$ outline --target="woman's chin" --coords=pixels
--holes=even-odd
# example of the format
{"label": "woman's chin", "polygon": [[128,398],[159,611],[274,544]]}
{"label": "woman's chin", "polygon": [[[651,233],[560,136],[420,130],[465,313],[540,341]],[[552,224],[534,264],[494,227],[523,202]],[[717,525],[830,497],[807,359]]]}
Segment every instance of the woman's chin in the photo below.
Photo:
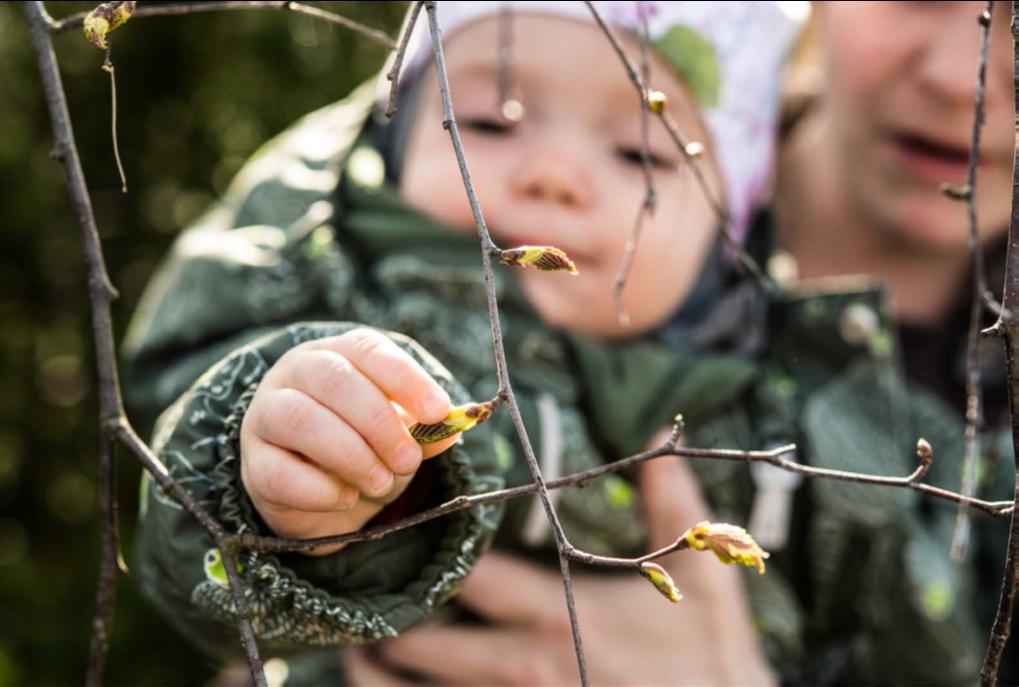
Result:
{"label": "woman's chin", "polygon": [[905,199],[901,198],[881,217],[875,217],[875,222],[885,233],[911,250],[931,254],[968,250],[968,228],[964,203],[946,198],[939,191],[935,193],[910,194],[923,197]]}

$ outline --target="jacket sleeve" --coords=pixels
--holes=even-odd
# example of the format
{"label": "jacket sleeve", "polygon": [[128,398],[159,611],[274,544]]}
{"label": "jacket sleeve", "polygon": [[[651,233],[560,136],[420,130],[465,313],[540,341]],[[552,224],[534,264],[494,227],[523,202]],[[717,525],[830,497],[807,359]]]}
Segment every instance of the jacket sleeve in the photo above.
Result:
{"label": "jacket sleeve", "polygon": [[356,92],[348,100],[311,114],[263,146],[238,174],[222,199],[181,234],[165,261],[148,286],[133,317],[123,347],[124,390],[133,422],[144,433],[158,416],[209,367],[232,350],[287,323],[309,319],[332,319],[348,310],[356,273],[355,266],[334,240],[333,223],[337,221],[334,198],[343,158],[358,134],[366,116],[366,93]]}
{"label": "jacket sleeve", "polygon": [[[285,351],[305,340],[341,334],[358,325],[336,321],[352,315],[351,302],[358,290],[358,267],[335,241],[333,196],[343,156],[363,124],[365,91],[346,102],[313,114],[262,148],[240,173],[222,201],[179,237],[169,258],[147,290],[124,343],[124,386],[131,418],[144,434],[158,415],[152,446],[166,467],[229,531],[269,533],[258,519],[240,483],[238,435],[244,413],[262,376]],[[367,641],[394,635],[419,621],[455,592],[471,564],[487,544],[501,514],[501,507],[462,511],[377,541],[354,544],[331,556],[240,554],[243,575],[258,637],[275,646]],[[205,530],[149,479],[143,480],[134,567],[144,592],[187,634],[213,653],[239,650],[233,622],[236,613],[223,582],[222,563]],[[493,458],[491,429],[483,425],[433,462],[437,477],[430,505],[457,495],[500,489],[504,482]],[[467,400],[466,392],[435,359],[408,338],[390,334],[445,386],[456,403]]]}
{"label": "jacket sleeve", "polygon": [[[279,556],[242,552],[239,558],[256,636],[274,646],[358,643],[394,636],[419,622],[455,593],[471,566],[490,541],[502,513],[498,506],[464,510],[378,540],[352,544],[331,556],[313,557],[296,554]],[[160,417],[152,447],[168,469],[229,531],[266,533],[240,483],[239,433],[243,415],[262,376],[281,355],[302,341],[345,333],[358,325],[351,323],[302,323],[289,326],[240,347],[213,366]],[[144,592],[183,630],[213,651],[239,647],[232,624],[237,613],[226,585],[219,554],[205,530],[150,479],[144,479],[135,566]],[[491,436],[484,425],[464,435],[463,441],[436,460],[435,503],[462,494],[482,493],[503,486],[493,456]],[[405,336],[389,334],[445,387],[456,404],[467,400],[467,394],[438,362]]]}

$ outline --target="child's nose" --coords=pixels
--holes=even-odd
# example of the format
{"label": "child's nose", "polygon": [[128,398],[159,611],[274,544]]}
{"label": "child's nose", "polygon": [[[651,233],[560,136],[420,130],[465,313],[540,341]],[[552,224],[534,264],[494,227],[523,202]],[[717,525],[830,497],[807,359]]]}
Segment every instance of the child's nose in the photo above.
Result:
{"label": "child's nose", "polygon": [[554,147],[536,145],[523,152],[522,158],[513,178],[513,190],[516,195],[530,200],[555,204],[574,209],[582,209],[590,204],[594,195],[589,174],[575,157]]}

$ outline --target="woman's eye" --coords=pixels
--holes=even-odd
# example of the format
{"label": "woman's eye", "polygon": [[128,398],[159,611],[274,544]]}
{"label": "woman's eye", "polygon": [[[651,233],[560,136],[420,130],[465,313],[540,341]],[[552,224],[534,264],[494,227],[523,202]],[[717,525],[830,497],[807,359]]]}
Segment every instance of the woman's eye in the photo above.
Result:
{"label": "woman's eye", "polygon": [[495,136],[502,136],[511,134],[513,130],[513,124],[495,117],[468,117],[461,120],[461,125],[466,128],[478,133]]}
{"label": "woman's eye", "polygon": [[[617,155],[622,161],[639,166],[643,166],[643,153],[640,148],[620,147],[616,151]],[[677,165],[671,160],[656,154],[652,151],[648,151],[649,162],[653,168],[662,169],[675,169]]]}

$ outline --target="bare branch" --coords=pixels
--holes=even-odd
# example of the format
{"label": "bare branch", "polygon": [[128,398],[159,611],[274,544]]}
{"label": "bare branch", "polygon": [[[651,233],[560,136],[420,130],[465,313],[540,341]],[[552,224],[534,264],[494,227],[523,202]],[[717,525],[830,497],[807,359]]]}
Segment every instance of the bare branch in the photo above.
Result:
{"label": "bare branch", "polygon": [[[112,331],[111,300],[115,292],[107,275],[91,203],[75,143],[65,96],[50,33],[53,22],[40,2],[25,2],[24,7],[38,64],[54,135],[55,150],[64,167],[65,180],[81,233],[87,273],[98,375],[101,435],[101,470],[104,496],[103,541],[103,559],[97,591],[97,607],[93,628],[96,633],[91,642],[87,679],[92,685],[100,682],[113,611],[113,576],[116,570],[116,494],[113,488],[112,441],[119,439],[136,455],[153,478],[205,527],[223,553],[226,562],[232,539],[221,526],[199,507],[191,494],[170,477],[166,468],[133,431],[125,416],[120,393]],[[231,580],[238,612],[238,623],[254,681],[258,685],[266,685],[245,602],[235,573]]]}
{"label": "bare branch", "polygon": [[[765,451],[690,448],[677,446],[681,424],[677,422],[672,435],[663,445],[625,458],[546,482],[545,487],[550,490],[568,487],[582,487],[592,480],[610,473],[618,472],[650,460],[665,456],[747,462],[765,462],[782,469],[809,477],[884,486],[909,488],[933,497],[956,503],[965,503],[995,517],[1007,517],[1011,514],[1013,503],[1009,501],[992,502],[965,496],[920,482],[929,470],[933,458],[929,444],[918,442],[918,467],[909,476],[893,477],[805,466],[786,457],[797,450],[793,443]],[[258,536],[251,534],[238,535],[238,547],[263,552],[309,551],[320,546],[379,539],[394,532],[411,527],[460,510],[487,505],[539,492],[537,483],[523,485],[469,496],[461,495],[440,505],[392,523],[354,532],[309,539],[294,539]],[[584,554],[571,547],[573,557]]]}
{"label": "bare branch", "polygon": [[96,593],[96,605],[93,618],[86,677],[86,686],[97,687],[101,684],[101,677],[108,648],[115,603],[119,552],[117,539],[118,521],[116,490],[116,468],[115,441],[113,437],[103,433],[100,444],[99,485],[99,502],[102,527],[100,569]]}
{"label": "bare branch", "polygon": [[396,111],[399,80],[400,73],[406,50],[418,19],[422,5],[421,0],[416,0],[411,3],[401,32],[398,44],[394,55],[392,65],[385,77],[391,82],[388,105],[385,114],[387,118],[391,118]]}
{"label": "bare branch", "polygon": [[[976,180],[979,158],[980,135],[985,119],[986,66],[991,33],[992,1],[988,0],[980,18],[982,37],[975,96],[975,108],[965,189],[967,208],[969,249],[971,254],[973,279],[969,326],[967,335],[966,376],[965,442],[961,493],[970,497],[975,491],[980,449],[980,432],[984,422],[979,353],[981,344],[980,323],[983,312],[983,298],[987,290],[982,248],[979,242],[976,208]],[[964,505],[959,508],[951,544],[951,557],[957,562],[963,559],[968,546],[970,527],[968,508]]]}
{"label": "bare branch", "polygon": [[552,504],[519,410],[508,374],[491,263],[491,251],[495,248],[484,220],[473,186],[463,151],[453,111],[434,1],[430,1],[426,4],[444,114],[443,126],[449,133],[481,243],[482,263],[500,393],[506,397],[507,405],[531,474],[538,488],[538,492],[556,541],[574,644],[582,683],[585,687],[589,684],[572,588],[567,551],[569,546]]}
{"label": "bare branch", "polygon": [[[492,504],[539,492],[538,486],[533,483],[480,494],[458,496],[440,505],[392,523],[354,532],[311,539],[289,539],[246,534],[238,536],[238,544],[241,548],[264,552],[306,551],[325,545],[379,539],[391,533],[414,526],[463,509]],[[770,462],[783,454],[795,451],[795,445],[789,445],[766,451],[740,451],[720,449],[702,449],[677,447],[667,442],[660,447],[652,449],[609,463],[545,482],[548,491],[568,487],[584,486],[592,480],[663,456],[678,456],[727,460],[765,461]]]}
{"label": "bare branch", "polygon": [[[289,11],[314,17],[352,30],[380,45],[391,50],[397,47],[390,37],[383,32],[340,15],[298,2],[226,0],[221,2],[168,3],[160,5],[148,5],[136,8],[131,19],[158,16],[175,16],[207,12],[237,10],[274,10]],[[57,21],[50,20],[48,27],[51,32],[57,34],[82,26],[86,12],[82,12]]]}
{"label": "bare branch", "polygon": [[640,124],[641,128],[641,154],[642,170],[645,181],[645,194],[637,213],[631,233],[626,244],[622,261],[613,282],[612,290],[619,322],[624,326],[629,325],[629,317],[622,300],[622,296],[631,268],[645,217],[653,214],[658,203],[652,173],[649,139],[649,117],[650,113],[649,98],[651,62],[647,19],[641,3],[637,0],[636,4],[640,25],[641,82],[644,86],[641,102]]}
{"label": "bare branch", "polygon": [[[1013,507],[1005,560],[1002,587],[987,650],[981,670],[981,685],[996,686],[1002,656],[1011,630],[1016,589],[1019,584],[1019,567],[1017,563],[1017,549],[1019,545],[1019,513]],[[1013,170],[1012,211],[1009,229],[1003,304],[1006,311],[1015,312],[1019,304],[1019,226],[1016,221],[1019,210],[1019,138],[1017,138]],[[1012,432],[1015,471],[1019,481],[1019,410],[1016,405],[1019,388],[1019,366],[1015,358],[1015,348],[1019,327],[1014,318],[1000,318],[997,327],[1003,337],[1009,393],[1008,397]],[[1012,25],[1015,102],[1019,105],[1019,19],[1019,0],[1012,0]],[[1019,502],[1019,482],[1017,481],[1014,499]],[[1015,130],[1019,133],[1019,121]]]}

